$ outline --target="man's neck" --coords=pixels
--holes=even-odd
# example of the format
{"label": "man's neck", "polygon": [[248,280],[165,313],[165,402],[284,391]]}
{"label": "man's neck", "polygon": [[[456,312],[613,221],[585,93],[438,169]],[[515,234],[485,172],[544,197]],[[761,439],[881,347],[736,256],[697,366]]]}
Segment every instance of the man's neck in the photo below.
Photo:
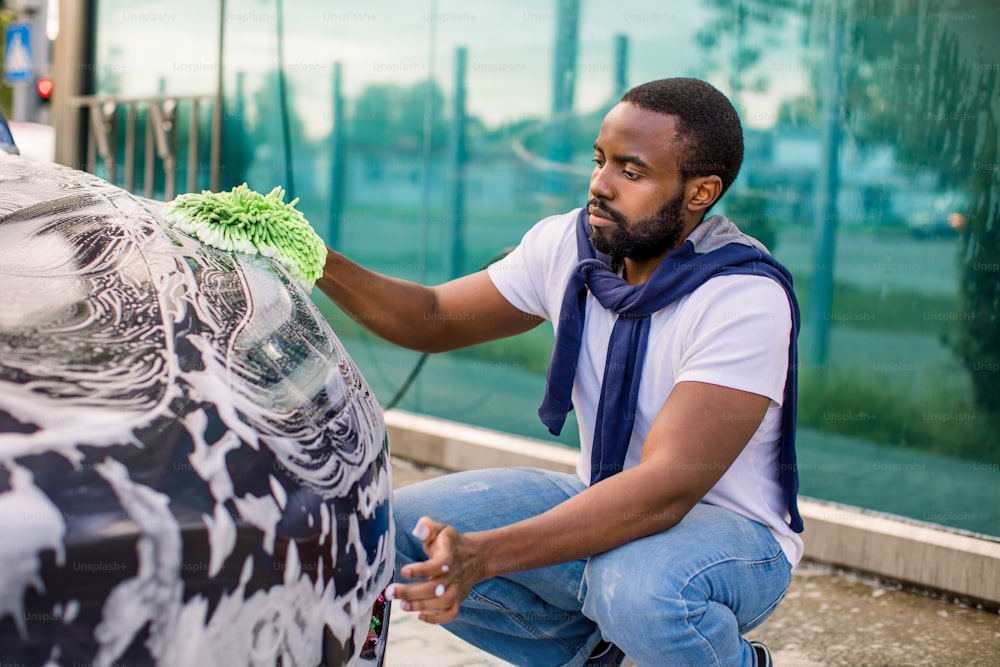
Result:
{"label": "man's neck", "polygon": [[635,286],[648,282],[659,265],[667,254],[673,250],[673,249],[655,258],[641,260],[637,260],[630,258],[624,258],[623,262],[622,277],[630,284]]}

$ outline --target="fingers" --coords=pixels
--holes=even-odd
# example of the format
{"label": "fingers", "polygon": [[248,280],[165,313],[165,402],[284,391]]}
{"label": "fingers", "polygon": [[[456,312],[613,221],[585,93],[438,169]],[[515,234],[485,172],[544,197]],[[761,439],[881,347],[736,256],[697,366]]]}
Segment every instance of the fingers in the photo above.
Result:
{"label": "fingers", "polygon": [[402,576],[408,579],[423,579],[438,578],[446,576],[450,571],[450,567],[447,554],[441,554],[424,561],[406,565],[401,570]]}
{"label": "fingers", "polygon": [[412,532],[412,534],[423,542],[425,546],[431,544],[439,533],[448,526],[437,522],[426,516],[422,516],[417,522]]}
{"label": "fingers", "polygon": [[422,541],[424,549],[428,556],[428,560],[404,566],[401,572],[404,577],[412,579],[439,577],[449,572],[451,567],[451,539],[442,540],[440,544],[436,544],[441,533],[449,526],[434,521],[428,517],[424,516],[419,519],[412,532],[413,535]]}
{"label": "fingers", "polygon": [[400,600],[405,611],[417,611],[425,609],[438,609],[449,606],[455,599],[454,591],[444,582],[434,580],[426,582],[422,582],[414,584],[393,584],[387,589],[386,598],[392,600]]}
{"label": "fingers", "polygon": [[401,575],[414,583],[395,583],[386,590],[386,598],[399,600],[402,611],[419,612],[419,619],[429,623],[445,623],[457,619],[460,605],[474,582],[467,582],[467,568],[461,563],[462,536],[448,525],[436,522],[425,516],[419,519],[411,534],[421,541],[428,557],[425,561],[408,564],[401,569]]}
{"label": "fingers", "polygon": [[431,623],[444,623],[453,620],[457,617],[461,601],[456,594],[455,586],[446,584],[440,581],[433,580],[414,584],[392,584],[386,591],[386,598],[392,600],[399,600],[401,609],[408,612],[420,612],[419,619]]}
{"label": "fingers", "polygon": [[423,542],[428,542],[432,534],[432,527],[434,523],[429,517],[424,516],[418,519],[417,523],[412,532],[412,534]]}

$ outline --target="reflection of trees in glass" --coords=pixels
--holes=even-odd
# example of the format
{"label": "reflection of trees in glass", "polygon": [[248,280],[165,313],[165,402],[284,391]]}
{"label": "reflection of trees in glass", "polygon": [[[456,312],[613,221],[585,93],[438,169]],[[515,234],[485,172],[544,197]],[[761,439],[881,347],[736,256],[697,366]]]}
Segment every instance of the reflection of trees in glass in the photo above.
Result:
{"label": "reflection of trees in glass", "polygon": [[[309,173],[313,167],[319,142],[308,137],[300,107],[290,99],[284,105],[281,96],[283,87],[288,95],[293,94],[290,86],[282,86],[279,70],[271,70],[263,74],[263,82],[249,98],[249,113],[243,113],[244,96],[238,78],[237,93],[231,99],[227,99],[223,124],[225,160],[233,163],[223,165],[224,186],[231,187],[242,182],[238,175],[245,172],[252,163],[257,174],[266,174],[267,182],[254,186],[266,192],[278,184],[285,189],[289,200],[299,198],[304,202],[310,202],[315,194],[314,180],[294,177],[301,172]],[[287,121],[288,126],[289,146],[285,142],[284,125]]]}
{"label": "reflection of trees in glass", "polygon": [[125,56],[123,48],[116,44],[108,49],[109,54],[106,66],[96,71],[93,77],[95,85],[95,89],[109,95],[115,95],[120,94],[124,91],[123,74],[125,67],[111,65],[125,62]]}
{"label": "reflection of trees in glass", "polygon": [[[702,66],[695,75],[711,80],[711,72],[726,72],[730,97],[738,110],[741,105],[741,93],[745,90],[762,93],[767,91],[770,82],[768,76],[757,67],[761,59],[762,49],[747,41],[747,34],[752,32],[759,43],[776,36],[794,10],[801,4],[800,0],[709,0],[706,5],[715,11],[714,18],[705,24],[695,35],[695,41],[703,53]],[[716,57],[721,53],[727,54],[727,59]]]}
{"label": "reflection of trees in glass", "polygon": [[[394,84],[374,84],[365,88],[354,102],[353,112],[349,114],[350,131],[347,138],[352,145],[370,148],[392,147],[416,151],[422,149],[425,133],[425,122],[426,110],[430,107],[430,127],[433,149],[441,149],[446,145],[448,135],[443,111],[445,107],[444,96],[437,84],[429,79],[409,86]],[[428,106],[428,93],[432,100]]]}
{"label": "reflection of trees in glass", "polygon": [[[768,90],[770,79],[766,71],[759,67],[763,51],[759,44],[776,37],[800,4],[800,0],[709,0],[708,5],[713,10],[713,17],[695,35],[695,41],[702,53],[702,64],[694,74],[711,81],[713,72],[725,72],[729,96],[737,110],[741,111],[743,91],[763,93]],[[745,232],[759,239],[773,252],[777,241],[774,225],[767,213],[767,199],[761,195],[767,188],[754,173],[744,172],[741,181],[724,199],[726,214]],[[748,32],[754,34],[753,42],[747,39]]]}
{"label": "reflection of trees in glass", "polygon": [[253,157],[253,146],[250,127],[246,115],[244,93],[244,84],[245,74],[241,72],[237,74],[236,90],[225,100],[222,124],[222,143],[224,154],[221,159],[220,190],[227,190],[246,182],[248,169]]}
{"label": "reflection of trees in glass", "polygon": [[[281,145],[281,117],[282,109],[280,97],[281,89],[278,70],[271,70],[264,75],[264,82],[254,93],[252,97],[252,104],[255,111],[255,121],[252,125],[250,138],[253,143],[272,143],[280,149]],[[290,116],[288,120],[290,124],[292,142],[295,147],[308,140],[303,119],[299,115],[296,105],[290,104],[288,108]],[[227,113],[233,114],[235,112],[227,109]],[[235,103],[240,104],[238,98]]]}
{"label": "reflection of trees in glass", "polygon": [[847,16],[853,27],[852,48],[859,65],[846,70],[846,108],[851,111],[850,128],[858,143],[890,140],[897,146],[899,161],[910,173],[926,167],[937,170],[940,190],[960,192],[968,203],[959,246],[960,298],[957,327],[950,344],[970,373],[976,406],[983,411],[984,422],[1000,417],[1000,191],[1000,172],[998,168],[998,66],[1000,55],[994,35],[997,10],[992,0],[963,3],[960,9],[942,0],[931,0],[924,6],[895,6],[874,0],[856,0]]}
{"label": "reflection of trees in glass", "polygon": [[[888,145],[894,146],[897,183],[911,181],[912,190],[920,189],[919,176],[933,175],[937,193],[954,193],[962,218],[951,219],[962,224],[958,246],[959,302],[948,313],[926,307],[918,316],[927,330],[946,325],[948,343],[969,373],[977,415],[975,426],[978,455],[995,461],[1000,451],[988,451],[1000,438],[1000,196],[1000,174],[998,144],[1000,50],[994,36],[997,10],[993,0],[971,0],[958,7],[944,0],[929,0],[924,4],[891,4],[875,0],[853,0],[840,4],[813,2],[804,8],[814,27],[831,20],[843,21],[848,35],[840,69],[844,81],[843,106],[836,122],[842,123],[850,142],[860,150]],[[811,93],[782,105],[778,121],[780,127],[818,127],[822,120],[819,108],[821,78],[818,66],[810,75]]]}

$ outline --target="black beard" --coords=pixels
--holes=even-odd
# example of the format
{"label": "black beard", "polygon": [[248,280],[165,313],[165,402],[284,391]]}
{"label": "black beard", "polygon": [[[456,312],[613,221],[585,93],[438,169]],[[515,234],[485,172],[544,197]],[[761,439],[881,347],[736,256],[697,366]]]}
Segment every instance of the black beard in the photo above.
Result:
{"label": "black beard", "polygon": [[617,225],[606,235],[601,230],[592,227],[589,239],[595,249],[618,260],[625,258],[637,260],[646,260],[661,256],[676,246],[680,241],[684,226],[682,210],[684,192],[683,188],[674,198],[669,201],[651,217],[630,222],[619,212],[605,208],[600,200],[592,199],[589,203],[603,212],[605,216],[615,221]]}

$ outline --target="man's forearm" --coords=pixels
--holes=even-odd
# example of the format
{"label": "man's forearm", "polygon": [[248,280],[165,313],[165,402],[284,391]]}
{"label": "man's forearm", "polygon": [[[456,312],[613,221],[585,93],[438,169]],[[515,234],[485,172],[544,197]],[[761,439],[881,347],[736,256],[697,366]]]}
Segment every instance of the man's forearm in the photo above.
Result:
{"label": "man's forearm", "polygon": [[402,567],[402,576],[413,583],[396,583],[386,592],[390,598],[402,600],[402,610],[419,612],[422,620],[434,623],[446,623],[456,618],[461,604],[477,583],[497,576],[544,567],[607,551],[630,541],[665,530],[677,523],[693,504],[679,498],[671,500],[665,493],[662,472],[642,465],[605,480],[541,515],[507,526],[485,531],[460,534],[451,527],[426,517],[420,519],[414,533],[422,542],[428,559]]}
{"label": "man's forearm", "polygon": [[328,255],[322,276],[315,285],[336,305],[362,326],[384,339],[410,349],[427,350],[429,336],[424,332],[429,328],[420,324],[433,321],[436,300],[433,288],[376,273],[359,265],[336,251],[328,249]]}
{"label": "man's forearm", "polygon": [[634,540],[666,530],[680,521],[694,503],[689,499],[672,497],[663,492],[663,474],[652,466],[638,466],[607,479],[540,515],[514,524],[492,530],[466,534],[482,556],[482,579],[507,573],[544,567],[585,557],[612,549]]}
{"label": "man's forearm", "polygon": [[407,348],[425,352],[442,352],[524,332],[540,323],[541,319],[521,312],[509,303],[496,288],[486,271],[481,271],[432,287],[383,275],[364,268],[333,250],[329,250],[323,274],[316,284],[335,304],[363,326],[384,339]]}

